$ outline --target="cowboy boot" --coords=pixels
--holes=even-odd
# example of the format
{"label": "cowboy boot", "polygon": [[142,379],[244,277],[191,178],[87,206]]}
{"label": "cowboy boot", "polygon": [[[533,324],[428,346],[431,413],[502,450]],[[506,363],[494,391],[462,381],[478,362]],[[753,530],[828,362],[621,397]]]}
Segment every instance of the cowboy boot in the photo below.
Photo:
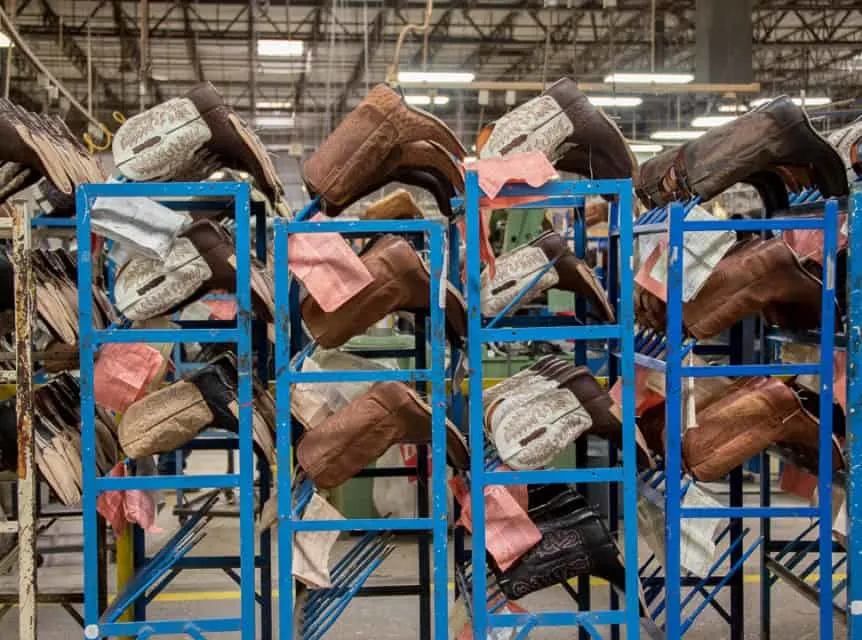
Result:
{"label": "cowboy boot", "polygon": [[804,110],[797,106],[787,96],[782,96],[741,116],[728,124],[711,129],[701,136],[672,151],[673,159],[664,153],[647,163],[654,162],[656,166],[641,172],[641,191],[657,195],[651,199],[660,205],[671,200],[699,196],[705,201],[711,199],[737,182],[745,181],[748,176],[781,165],[801,166],[808,170],[821,193],[826,197],[847,195],[848,187],[840,156],[813,128]]}
{"label": "cowboy boot", "polygon": [[[802,267],[797,257],[783,239],[777,237],[765,241],[757,238],[740,243],[720,261],[693,300],[683,305],[684,325],[688,332],[697,339],[714,337],[745,317],[762,312],[769,322],[787,329],[798,330],[819,327],[822,284]],[[786,313],[786,309],[793,309],[793,314]]]}
{"label": "cowboy boot", "polygon": [[[313,337],[323,348],[337,348],[354,336],[363,333],[377,322],[394,311],[429,311],[431,274],[413,247],[403,238],[388,234],[377,240],[360,257],[373,278],[373,282],[362,290],[346,304],[331,312],[325,312],[311,296],[306,297],[301,304],[301,313],[306,326]],[[446,313],[447,327],[453,340],[462,340],[466,334],[466,305],[462,296],[447,282]]]}
{"label": "cowboy boot", "polygon": [[405,143],[423,141],[438,143],[445,151],[461,159],[466,155],[463,146],[443,122],[430,114],[408,105],[400,95],[384,84],[376,86],[323,143],[305,164],[303,170],[305,180],[312,193],[321,195],[324,201],[336,207],[345,205],[352,197],[374,182],[380,166],[394,149]]}
{"label": "cowboy boot", "polygon": [[577,82],[571,77],[563,77],[550,86],[540,95],[506,114],[480,134],[477,144],[481,158],[505,156],[512,153],[540,150],[560,169],[579,174],[591,179],[631,178],[635,175],[637,161],[616,125],[600,110],[595,108],[577,87]]}
{"label": "cowboy boot", "polygon": [[[739,388],[706,408],[697,418],[698,426],[687,430],[683,436],[682,449],[685,468],[699,481],[716,481],[753,456],[775,443],[782,442],[801,451],[813,459],[817,460],[819,426],[817,420],[805,410],[793,390],[778,379],[760,377],[749,380]],[[840,450],[833,441],[832,471],[844,468],[844,463]]]}
{"label": "cowboy boot", "polygon": [[[432,437],[431,408],[411,389],[402,382],[378,382],[368,392],[357,398],[301,438],[296,450],[298,462],[319,488],[333,488],[344,483],[380,457],[391,446],[399,442],[428,443]],[[447,456],[451,464],[460,470],[469,466],[469,453],[465,441],[455,426],[446,420]]]}

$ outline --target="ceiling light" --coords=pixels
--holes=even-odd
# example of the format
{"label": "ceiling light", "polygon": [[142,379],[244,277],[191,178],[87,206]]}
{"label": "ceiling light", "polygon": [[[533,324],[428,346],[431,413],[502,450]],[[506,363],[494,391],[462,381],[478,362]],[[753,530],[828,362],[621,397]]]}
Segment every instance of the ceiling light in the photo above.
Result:
{"label": "ceiling light", "polygon": [[10,38],[4,33],[0,32],[0,48],[10,48],[12,45]]}
{"label": "ceiling light", "polygon": [[475,73],[465,72],[398,72],[398,81],[402,83],[469,83],[473,81],[475,77]]}
{"label": "ceiling light", "polygon": [[257,53],[259,56],[276,57],[298,57],[303,55],[304,51],[304,42],[299,40],[261,39],[257,41]]}
{"label": "ceiling light", "polygon": [[[432,104],[432,97],[427,95],[405,95],[405,101],[409,104],[415,106],[427,106]],[[433,96],[433,104],[439,106],[448,104],[450,100],[450,96]]]}
{"label": "ceiling light", "polygon": [[[790,98],[795,105],[808,107],[829,105],[832,101],[831,98],[823,96],[812,96],[804,98],[804,102],[802,97],[796,97]],[[760,98],[750,102],[749,107],[754,108],[767,104],[776,98]]]}
{"label": "ceiling light", "polygon": [[631,151],[635,153],[657,153],[663,150],[663,145],[655,143],[630,143],[629,146]]}
{"label": "ceiling light", "polygon": [[693,82],[694,78],[694,74],[684,73],[638,73],[616,72],[603,78],[605,83],[613,83],[654,84],[685,84]]}
{"label": "ceiling light", "polygon": [[724,125],[737,119],[737,116],[732,115],[726,116],[707,115],[694,118],[691,123],[691,126],[697,128],[710,128]]}
{"label": "ceiling light", "polygon": [[745,105],[739,104],[723,104],[718,106],[717,110],[721,113],[743,113],[749,110]]}
{"label": "ceiling light", "polygon": [[643,101],[642,98],[633,96],[588,96],[588,100],[592,105],[602,107],[637,107],[641,105]]}
{"label": "ceiling light", "polygon": [[291,109],[293,105],[291,101],[283,100],[279,101],[279,100],[272,101],[260,100],[262,101],[257,101],[255,105],[257,109],[271,110],[284,109]]}
{"label": "ceiling light", "polygon": [[692,140],[698,138],[707,132],[704,130],[699,130],[688,129],[684,130],[663,130],[657,131],[651,134],[651,139],[658,140],[679,141]]}
{"label": "ceiling light", "polygon": [[281,129],[292,128],[295,124],[295,118],[292,116],[274,116],[257,116],[255,119],[255,125],[263,129]]}

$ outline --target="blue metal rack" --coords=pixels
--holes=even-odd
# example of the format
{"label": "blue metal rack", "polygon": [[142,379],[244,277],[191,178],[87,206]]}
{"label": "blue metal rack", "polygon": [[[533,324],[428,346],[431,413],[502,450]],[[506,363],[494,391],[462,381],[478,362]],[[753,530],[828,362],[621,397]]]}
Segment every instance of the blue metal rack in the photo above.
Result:
{"label": "blue metal rack", "polygon": [[[84,604],[85,638],[90,639],[118,636],[148,637],[157,634],[184,634],[194,638],[204,638],[206,633],[239,632],[243,640],[257,639],[255,578],[254,479],[255,465],[252,434],[252,328],[250,281],[250,186],[245,183],[124,183],[80,186],[76,192],[80,331],[81,412],[82,420],[84,555]],[[93,370],[96,351],[104,343],[134,343],[212,342],[235,343],[237,348],[239,423],[239,472],[234,474],[108,478],[97,477],[95,471],[95,447]],[[93,312],[90,288],[93,276],[91,257],[90,210],[96,197],[146,197],[164,200],[195,197],[197,202],[165,202],[170,206],[186,209],[208,206],[202,200],[216,201],[233,200],[236,225],[236,258],[238,311],[236,324],[227,328],[190,328],[179,330],[145,330],[114,327],[98,331],[93,329]],[[99,550],[95,527],[97,494],[110,490],[200,488],[238,488],[240,497],[240,547],[238,559],[202,558],[185,564],[190,568],[224,568],[226,559],[240,570],[241,613],[239,617],[207,619],[121,622],[103,621],[97,596],[100,587],[96,566]],[[153,586],[165,573],[156,569],[184,565],[179,555],[188,549],[186,545],[169,549],[146,562],[146,567],[153,570],[143,591]],[[166,556],[172,556],[173,562],[162,563]]]}
{"label": "blue metal rack", "polygon": [[[668,302],[667,336],[662,349],[664,360],[651,357],[638,358],[639,364],[664,371],[666,376],[667,469],[681,469],[682,379],[690,377],[817,374],[821,377],[820,402],[820,468],[831,468],[832,402],[832,354],[834,336],[831,330],[815,333],[821,349],[821,361],[816,364],[760,364],[747,362],[713,366],[683,366],[683,359],[691,347],[684,344],[682,325],[683,240],[685,231],[779,231],[789,229],[819,229],[824,231],[824,256],[825,272],[821,308],[823,327],[834,327],[835,275],[838,217],[838,201],[827,201],[821,216],[801,218],[789,212],[781,217],[747,220],[686,221],[685,217],[692,205],[676,203],[650,211],[639,219],[634,231],[635,235],[669,231]],[[753,517],[765,522],[770,518],[818,517],[819,536],[816,544],[819,560],[808,568],[809,572],[818,565],[821,577],[833,574],[831,528],[831,473],[819,475],[820,502],[818,507],[771,507],[767,501],[758,507],[732,506],[712,509],[681,507],[682,487],[677,473],[666,484],[665,510],[666,514],[667,557],[664,580],[667,621],[665,629],[668,638],[680,638],[691,625],[692,617],[682,618],[682,607],[690,598],[681,598],[680,543],[681,518],[729,518],[739,528],[730,532],[731,568],[720,580],[704,603],[713,601],[718,590],[735,580],[740,584],[739,595],[741,599],[741,568],[745,560],[761,543],[765,554],[769,552],[768,531],[744,551],[741,542],[741,517]],[[820,618],[820,638],[831,638],[834,594],[832,588],[819,590]],[[736,598],[731,598],[731,614],[724,617],[732,626],[734,638],[741,632],[741,609]],[[809,204],[820,195],[807,192],[794,199],[794,203]],[[763,629],[768,634],[768,610],[763,613],[767,621]]]}
{"label": "blue metal rack", "polygon": [[[467,170],[464,206],[467,218],[466,255],[470,377],[469,382],[469,424],[471,448],[471,501],[473,512],[473,544],[472,607],[474,637],[483,638],[492,627],[515,627],[580,626],[582,634],[595,634],[594,625],[625,625],[628,639],[637,639],[640,631],[637,564],[636,466],[635,462],[633,276],[631,268],[632,222],[629,215],[619,216],[620,246],[619,281],[611,283],[611,301],[619,299],[617,324],[577,326],[560,318],[535,326],[498,317],[486,322],[480,312],[479,203],[483,196],[476,172]],[[623,483],[623,514],[626,521],[624,551],[627,560],[625,610],[533,613],[524,615],[492,613],[486,609],[488,588],[485,534],[484,486],[545,483],[569,483],[584,484],[596,482]],[[483,423],[482,344],[489,342],[508,342],[529,340],[608,340],[622,355],[619,364],[623,382],[623,465],[619,467],[521,471],[486,471],[485,460]],[[630,179],[550,183],[538,189],[518,185],[504,188],[500,196],[546,196],[544,200],[524,205],[519,208],[570,207],[582,208],[587,195],[615,194],[618,198],[617,210],[627,212],[632,210],[632,185]]]}
{"label": "blue metal rack", "polygon": [[[281,577],[278,614],[281,638],[294,638],[295,619],[292,571],[292,542],[294,533],[301,531],[370,531],[359,545],[372,545],[371,532],[416,532],[433,540],[433,560],[423,561],[423,546],[420,538],[419,584],[416,591],[380,587],[367,591],[367,595],[400,595],[416,593],[420,596],[420,630],[424,637],[431,637],[431,624],[423,612],[433,596],[433,638],[442,640],[447,637],[448,609],[448,548],[446,482],[445,387],[445,332],[441,293],[445,293],[445,225],[427,220],[403,221],[358,221],[304,222],[320,205],[315,199],[291,222],[281,219],[275,221],[276,390],[278,468],[282,470],[278,477],[279,573]],[[333,383],[348,381],[391,381],[395,380],[430,386],[430,404],[432,408],[432,496],[430,513],[425,513],[423,483],[419,481],[419,517],[410,519],[354,519],[330,521],[303,521],[298,518],[302,508],[294,504],[291,474],[284,471],[293,467],[293,423],[290,410],[291,384],[304,382]],[[291,360],[294,354],[313,347],[303,344],[296,287],[291,285],[288,270],[288,239],[290,233],[338,232],[347,237],[360,237],[383,233],[408,234],[428,240],[431,276],[429,325],[427,338],[431,348],[430,367],[425,366],[425,321],[417,317],[416,348],[408,353],[416,357],[416,368],[411,370],[302,372],[292,369]],[[320,638],[355,595],[362,595],[361,585],[381,560],[387,546],[379,541],[376,555],[368,556],[357,546],[343,565],[353,567],[348,586],[337,584],[335,589],[321,590],[311,595],[318,600],[318,606],[303,605],[303,618],[299,633],[303,638]],[[408,471],[421,478],[427,476],[426,457],[421,446],[416,469]],[[408,469],[394,469],[398,475],[407,475]],[[432,575],[425,576],[426,567],[433,567]],[[307,618],[310,614],[317,616],[312,622]],[[365,560],[356,561],[358,554]]]}

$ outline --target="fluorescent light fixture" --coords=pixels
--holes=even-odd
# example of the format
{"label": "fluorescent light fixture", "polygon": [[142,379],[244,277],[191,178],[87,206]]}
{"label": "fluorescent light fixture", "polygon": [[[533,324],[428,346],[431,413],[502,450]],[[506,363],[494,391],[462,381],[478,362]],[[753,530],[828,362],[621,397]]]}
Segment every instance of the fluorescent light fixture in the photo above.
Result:
{"label": "fluorescent light fixture", "polygon": [[[432,104],[432,97],[428,95],[405,95],[405,101],[409,104],[415,106],[428,106]],[[440,106],[447,105],[450,100],[449,96],[438,95],[433,97],[433,105]]]}
{"label": "fluorescent light fixture", "polygon": [[471,83],[474,79],[476,74],[469,72],[398,72],[398,81],[404,83]]}
{"label": "fluorescent light fixture", "polygon": [[[832,103],[831,98],[823,96],[806,96],[804,99],[800,97],[795,97],[791,98],[793,103],[798,106],[812,107],[817,106],[824,106]],[[760,98],[750,102],[749,105],[752,109],[766,104],[775,98]]]}
{"label": "fluorescent light fixture", "polygon": [[257,116],[255,119],[255,126],[266,129],[283,129],[295,127],[295,119],[293,116],[277,115],[270,116]]}
{"label": "fluorescent light fixture", "polygon": [[278,100],[272,101],[262,100],[256,102],[256,107],[259,109],[269,110],[286,109],[291,109],[293,105],[291,101],[287,100]]}
{"label": "fluorescent light fixture", "polygon": [[592,105],[602,107],[637,107],[641,105],[643,101],[642,98],[634,96],[588,96],[588,100]]}
{"label": "fluorescent light fixture", "polygon": [[748,107],[742,104],[723,104],[718,106],[717,110],[721,113],[743,113],[748,111]]}
{"label": "fluorescent light fixture", "polygon": [[634,153],[657,153],[663,150],[663,145],[655,143],[629,143],[630,150]]}
{"label": "fluorescent light fixture", "polygon": [[10,48],[12,45],[10,38],[4,33],[0,32],[0,48]]}
{"label": "fluorescent light fixture", "polygon": [[694,78],[694,74],[684,73],[640,73],[616,72],[603,78],[605,83],[658,84],[685,84],[693,82]]}
{"label": "fluorescent light fixture", "polygon": [[688,129],[684,130],[663,130],[657,131],[651,134],[650,138],[656,140],[679,141],[692,140],[698,138],[707,132],[704,130],[699,130]]}
{"label": "fluorescent light fixture", "polygon": [[737,116],[731,115],[724,116],[708,115],[694,118],[691,123],[691,126],[697,128],[709,128],[721,126],[737,119]]}
{"label": "fluorescent light fixture", "polygon": [[257,53],[259,56],[274,57],[298,57],[303,55],[304,51],[304,42],[300,40],[262,39],[257,41]]}

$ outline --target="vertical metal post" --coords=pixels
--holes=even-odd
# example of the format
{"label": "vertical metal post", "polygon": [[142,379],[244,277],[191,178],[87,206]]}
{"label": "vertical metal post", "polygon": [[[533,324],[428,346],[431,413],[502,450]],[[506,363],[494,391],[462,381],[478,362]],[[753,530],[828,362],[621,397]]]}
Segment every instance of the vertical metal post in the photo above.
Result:
{"label": "vertical metal post", "polygon": [[[575,212],[573,227],[575,255],[583,259],[586,252],[586,226],[584,218]],[[586,611],[591,609],[591,583],[589,575],[580,575],[577,580],[578,610]],[[575,443],[575,468],[585,468],[589,466],[588,454],[589,438],[579,438]],[[579,340],[575,342],[574,351],[575,365],[587,365],[586,341]],[[575,299],[575,314],[578,319],[586,320],[586,302],[583,296],[577,295]],[[590,640],[589,630],[584,626],[580,626],[578,632],[579,640]],[[577,492],[583,495],[588,494],[589,488],[586,483],[578,483],[576,487]],[[613,588],[609,586],[609,590],[613,593]]]}
{"label": "vertical metal post", "polygon": [[17,504],[18,520],[19,590],[19,640],[37,640],[37,625],[36,516],[36,471],[34,461],[33,389],[32,384],[33,367],[31,345],[31,336],[34,296],[31,266],[31,234],[29,205],[22,203],[13,206],[13,246],[15,289],[16,366],[16,402],[18,461]]}
{"label": "vertical metal post", "polygon": [[[433,542],[434,626],[436,638],[446,638],[448,625],[448,535],[446,473],[446,413],[445,348],[445,323],[443,306],[445,302],[447,275],[444,271],[444,256],[443,229],[441,224],[430,235],[430,269],[432,277],[430,295],[431,369],[432,444],[432,530]],[[431,638],[430,627],[426,637]]]}
{"label": "vertical metal post", "polygon": [[684,217],[684,207],[676,202],[670,205],[669,228],[669,238],[667,322],[666,395],[666,433],[667,443],[665,512],[666,556],[665,570],[666,582],[666,637],[675,640],[681,637],[680,562],[681,471],[682,399],[681,389],[682,345],[683,229]]}
{"label": "vertical metal post", "polygon": [[[632,189],[628,185],[619,192],[619,223],[621,255],[628,258],[620,260],[620,300],[617,319],[620,327],[620,333],[623,417],[623,494],[625,533],[624,541],[626,593],[626,640],[638,640],[640,633],[640,618],[639,605],[640,579],[638,574],[637,487],[637,456],[635,434],[634,303],[633,285],[634,281],[632,254],[633,250]],[[612,484],[610,490],[615,491],[619,488]]]}
{"label": "vertical metal post", "polygon": [[[768,640],[771,636],[771,574],[766,565],[766,561],[769,557],[769,548],[771,536],[771,520],[763,517],[760,521],[760,535],[763,540],[759,550],[760,560],[760,640]],[[771,506],[771,473],[770,468],[771,462],[768,454],[764,451],[760,457],[761,462],[760,477],[760,507],[767,507]]]}
{"label": "vertical metal post", "polygon": [[[620,207],[618,203],[611,203],[609,214],[608,250],[606,270],[606,279],[609,301],[617,316],[617,322],[621,322],[621,309],[619,295],[619,266],[622,255],[622,243],[616,232],[620,232]],[[619,531],[619,504],[617,487],[609,486],[608,513],[608,522]],[[610,355],[607,359],[608,387],[612,386],[617,380],[619,373],[619,363],[617,358]],[[617,450],[614,443],[608,441],[607,445],[608,455],[608,467],[617,466],[618,460]],[[619,598],[615,589],[609,585],[610,603],[610,609],[619,609]],[[610,340],[608,352],[621,351],[622,346],[618,340]],[[620,640],[620,627],[614,624],[611,628],[611,640]],[[625,250],[633,254],[633,245]],[[628,560],[625,565],[629,565],[632,561]]]}
{"label": "vertical metal post", "polygon": [[[467,214],[466,218],[466,249],[468,322],[469,394],[469,433],[471,469],[484,470],[483,401],[481,319],[480,303],[479,208],[480,190],[476,171],[467,170],[465,179],[466,183],[465,201]],[[485,530],[485,503],[484,498],[485,474],[481,471],[471,475],[471,500],[473,529],[472,538],[473,580],[472,606],[473,614],[473,638],[486,638],[488,625],[487,614],[487,577],[484,570],[486,549]]]}
{"label": "vertical metal post", "polygon": [[[271,640],[273,624],[272,615],[273,604],[272,591],[272,532],[268,529],[260,533],[259,544],[261,560],[260,579],[261,601],[261,640]],[[266,323],[258,319],[253,323],[254,337],[254,348],[257,358],[257,377],[262,384],[268,386],[269,376],[269,352]],[[255,223],[256,249],[257,258],[265,264],[267,259],[267,225],[265,208],[262,203],[256,202],[252,206]],[[271,495],[270,488],[272,475],[267,458],[262,455],[258,460],[260,491],[260,504],[264,505]],[[230,467],[233,462],[233,452],[229,453]],[[228,472],[234,472],[231,467]]]}
{"label": "vertical metal post", "polygon": [[[831,640],[833,634],[832,547],[832,416],[834,376],[833,371],[836,265],[838,222],[838,200],[831,199],[826,202],[824,221],[824,273],[821,302],[820,379],[819,411],[820,415],[818,492],[819,512],[819,552],[820,640]],[[853,541],[858,545],[858,539]]]}
{"label": "vertical metal post", "polygon": [[257,95],[257,37],[255,29],[255,13],[257,4],[256,0],[249,0],[248,5],[248,20],[247,24],[248,34],[248,52],[249,74],[248,81],[249,103],[249,116],[253,127],[255,123],[257,107],[256,99]]}
{"label": "vertical metal post", "polygon": [[[732,327],[729,333],[730,347],[729,364],[751,364],[754,360],[755,318],[746,318]],[[744,611],[745,605],[744,592],[745,588],[743,572],[741,568],[729,579],[730,595],[730,639],[735,640],[744,640]],[[736,468],[729,473],[729,507],[742,507],[744,502],[742,468]],[[730,544],[732,545],[743,537],[743,519],[733,517],[730,522]],[[743,559],[744,547],[741,543],[732,547],[730,558],[730,566],[739,566]]]}
{"label": "vertical metal post", "polygon": [[[418,552],[417,556],[419,585],[419,636],[421,640],[430,640],[431,628],[431,551],[429,542],[432,532],[421,531],[417,533]],[[427,518],[429,514],[428,478],[429,480],[428,457],[428,445],[418,445],[416,461],[417,517]],[[414,349],[415,369],[426,369],[426,315],[417,313],[415,317]],[[418,381],[417,390],[424,395],[427,391],[427,383]],[[423,246],[421,242],[417,248],[421,250]]]}
{"label": "vertical metal post", "polygon": [[862,289],[862,227],[862,193],[857,193],[852,196],[852,212],[849,218],[848,267],[847,282],[848,310],[847,407],[847,439],[849,450],[849,473],[847,502],[849,529],[849,539],[853,542],[847,550],[848,562],[848,640],[862,640],[862,543],[862,454],[862,368]]}
{"label": "vertical metal post", "polygon": [[91,640],[99,637],[99,577],[96,569],[98,565],[98,536],[94,529],[97,525],[97,510],[95,418],[95,405],[93,380],[95,353],[93,320],[92,279],[92,267],[89,201],[86,184],[76,190],[76,233],[78,256],[79,351],[81,420],[82,458],[83,473],[82,484],[82,514],[84,534],[84,606],[85,638]]}
{"label": "vertical metal post", "polygon": [[252,414],[252,379],[253,373],[251,317],[250,195],[250,186],[246,183],[240,183],[234,200],[236,228],[237,297],[238,301],[237,324],[238,333],[237,358],[239,418],[240,552],[240,572],[242,583],[247,586],[241,590],[241,640],[253,640],[257,639],[256,626],[255,575],[254,464]]}
{"label": "vertical metal post", "polygon": [[288,244],[287,221],[278,217],[275,221],[274,249],[275,289],[275,322],[276,342],[275,349],[277,448],[278,534],[278,570],[279,582],[278,613],[280,638],[293,638],[294,621],[293,610],[294,583],[292,575],[293,527],[292,472],[293,449],[292,444],[292,421],[290,409],[290,393],[291,379],[290,370],[291,326],[290,309],[295,297],[291,291],[288,273]]}

